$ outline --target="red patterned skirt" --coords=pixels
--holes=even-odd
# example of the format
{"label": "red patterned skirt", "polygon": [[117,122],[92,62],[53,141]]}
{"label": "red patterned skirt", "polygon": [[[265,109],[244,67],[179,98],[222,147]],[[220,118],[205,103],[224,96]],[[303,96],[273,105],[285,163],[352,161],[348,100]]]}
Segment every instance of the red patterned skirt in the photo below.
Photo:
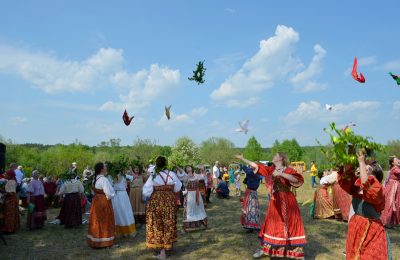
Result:
{"label": "red patterned skirt", "polygon": [[17,231],[20,227],[20,223],[19,208],[18,201],[17,197],[15,193],[7,193],[5,197],[4,204],[3,213],[4,211],[4,224],[3,231],[9,233],[13,233]]}
{"label": "red patterned skirt", "polygon": [[177,241],[177,209],[176,198],[173,191],[174,185],[165,185],[163,186],[154,186],[154,190],[146,206],[146,246],[150,249],[162,249],[171,250],[173,246],[173,243]]}
{"label": "red patterned skirt", "polygon": [[283,191],[281,192],[274,192],[269,205],[265,219],[259,234],[259,239],[261,243],[264,254],[273,257],[285,257],[295,259],[304,259],[304,255],[303,246],[307,243],[305,235],[304,228],[299,208],[295,197],[293,193],[289,191]]}
{"label": "red patterned skirt", "polygon": [[114,243],[115,225],[113,208],[110,200],[108,200],[102,190],[94,189],[95,193],[92,203],[90,211],[89,224],[88,229],[87,242],[90,247],[94,248],[111,247]]}
{"label": "red patterned skirt", "polygon": [[323,185],[319,185],[316,190],[314,196],[314,218],[319,219],[324,219],[333,217],[335,214],[334,215],[333,203],[331,199],[328,190],[330,188]]}
{"label": "red patterned skirt", "polygon": [[257,191],[252,190],[247,188],[245,192],[244,198],[242,206],[241,225],[246,229],[259,230],[260,228],[260,216],[259,203]]}
{"label": "red patterned skirt", "polygon": [[351,260],[355,259],[368,260],[389,260],[388,254],[389,255],[387,235],[384,228],[380,220],[376,220],[367,218],[356,214],[350,219],[348,227],[348,232],[346,244],[346,259]]}
{"label": "red patterned skirt", "polygon": [[333,200],[333,205],[335,216],[335,218],[340,219],[342,219],[348,222],[349,216],[350,207],[352,199],[351,195],[341,188],[339,184],[336,182],[333,186],[332,192]]}
{"label": "red patterned skirt", "polygon": [[76,227],[82,224],[82,212],[81,201],[79,193],[70,193],[65,195],[64,201],[62,205],[61,211],[59,217],[61,226],[63,224],[65,228],[69,228]]}
{"label": "red patterned skirt", "polygon": [[400,181],[398,180],[394,180],[390,179],[387,183],[385,187],[385,207],[383,211],[382,212],[381,219],[384,225],[388,226],[399,225],[400,223]]}
{"label": "red patterned skirt", "polygon": [[40,195],[36,196],[32,196],[31,198],[31,202],[35,205],[34,209],[32,213],[28,212],[28,216],[27,227],[30,229],[35,229],[42,228],[44,225],[45,220],[47,220],[46,207],[46,205],[45,200],[43,195]]}

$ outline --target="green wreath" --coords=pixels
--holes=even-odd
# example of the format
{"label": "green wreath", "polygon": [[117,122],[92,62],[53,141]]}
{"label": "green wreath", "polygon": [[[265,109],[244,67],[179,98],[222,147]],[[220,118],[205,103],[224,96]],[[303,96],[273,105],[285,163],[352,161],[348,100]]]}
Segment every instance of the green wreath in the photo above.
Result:
{"label": "green wreath", "polygon": [[206,68],[204,68],[204,61],[198,61],[200,62],[196,65],[197,67],[195,71],[193,71],[193,76],[188,78],[189,80],[194,81],[195,81],[199,84],[202,84],[206,81],[203,78],[205,74]]}

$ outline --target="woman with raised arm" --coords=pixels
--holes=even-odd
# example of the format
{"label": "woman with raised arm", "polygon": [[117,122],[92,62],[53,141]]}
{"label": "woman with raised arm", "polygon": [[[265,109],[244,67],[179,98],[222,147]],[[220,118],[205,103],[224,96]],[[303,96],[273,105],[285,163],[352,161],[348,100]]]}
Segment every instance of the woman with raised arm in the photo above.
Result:
{"label": "woman with raised arm", "polygon": [[254,172],[264,176],[266,181],[266,186],[271,195],[271,198],[264,222],[259,233],[259,239],[261,243],[262,249],[258,250],[252,257],[259,258],[265,255],[271,257],[284,257],[294,259],[304,259],[304,254],[303,247],[306,243],[304,228],[299,208],[295,196],[291,191],[291,187],[299,188],[304,182],[303,177],[292,168],[288,167],[289,163],[287,155],[283,153],[279,152],[272,159],[273,166],[267,166],[250,161],[244,158],[243,155],[237,155],[236,157],[254,168]]}
{"label": "woman with raised arm", "polygon": [[384,227],[380,219],[380,212],[384,209],[385,203],[385,199],[384,190],[381,184],[383,177],[383,172],[381,166],[376,162],[367,164],[365,160],[365,156],[363,152],[359,152],[358,157],[360,176],[356,176],[354,167],[348,165],[341,167],[338,173],[338,181],[341,187],[347,192],[352,195],[352,206],[355,213],[350,219],[348,227],[348,232],[346,244],[346,259],[386,260],[391,259],[390,254],[389,245]]}
{"label": "woman with raised arm", "polygon": [[155,171],[152,176],[149,177],[143,188],[143,197],[150,198],[146,206],[146,244],[147,248],[155,250],[160,250],[159,255],[156,251],[156,257],[160,259],[166,259],[166,250],[172,250],[173,245],[177,240],[177,206],[176,193],[180,192],[182,184],[175,173],[166,169],[167,163],[167,158],[160,156],[156,160],[156,166]]}

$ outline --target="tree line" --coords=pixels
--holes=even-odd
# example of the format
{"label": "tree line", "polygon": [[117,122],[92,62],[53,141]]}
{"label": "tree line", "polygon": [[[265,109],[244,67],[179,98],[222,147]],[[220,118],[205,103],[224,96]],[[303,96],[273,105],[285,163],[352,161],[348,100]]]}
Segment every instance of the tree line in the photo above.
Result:
{"label": "tree line", "polygon": [[[188,137],[184,136],[176,140],[174,146],[162,146],[149,139],[136,139],[131,146],[121,146],[121,140],[117,138],[102,142],[96,146],[90,146],[83,144],[77,140],[73,143],[68,145],[60,144],[53,145],[31,144],[17,144],[9,140],[0,139],[0,142],[7,144],[6,157],[6,165],[13,162],[24,166],[24,170],[28,175],[35,169],[39,170],[43,175],[61,176],[68,170],[72,162],[77,162],[81,171],[88,165],[93,166],[96,161],[113,162],[122,156],[133,159],[143,165],[147,165],[153,162],[158,155],[166,156],[169,160],[170,164],[174,163],[182,166],[189,165],[207,164],[212,166],[216,160],[227,166],[235,161],[234,154],[243,153],[246,158],[254,161],[271,160],[274,154],[279,151],[287,153],[291,161],[305,161],[308,167],[310,162],[314,161],[322,168],[328,164],[320,146],[311,146],[301,147],[295,139],[280,141],[276,140],[271,148],[263,148],[254,136],[250,137],[245,148],[236,147],[228,138],[212,137],[202,142],[198,145]],[[389,155],[400,155],[400,139],[387,142],[385,151],[377,154],[378,161],[387,169]]]}

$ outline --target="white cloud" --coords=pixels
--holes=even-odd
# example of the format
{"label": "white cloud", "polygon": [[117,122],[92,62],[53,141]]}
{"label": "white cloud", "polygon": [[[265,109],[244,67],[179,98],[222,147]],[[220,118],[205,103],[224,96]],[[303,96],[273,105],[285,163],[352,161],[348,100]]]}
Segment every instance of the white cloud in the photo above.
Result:
{"label": "white cloud", "polygon": [[180,74],[179,70],[173,70],[166,67],[162,67],[157,64],[152,64],[149,70],[143,70],[131,74],[125,71],[116,73],[112,79],[112,82],[116,85],[121,87],[124,86],[126,90],[129,90],[127,94],[121,94],[118,102],[109,101],[103,104],[100,108],[100,110],[109,110],[120,111],[126,108],[131,110],[140,109],[148,106],[154,99],[163,95],[168,95],[175,88],[179,87]]}
{"label": "white cloud", "polygon": [[313,57],[311,62],[307,68],[300,72],[294,75],[290,80],[294,85],[295,91],[302,92],[310,92],[319,91],[323,90],[327,88],[327,83],[319,83],[312,80],[315,76],[321,73],[322,69],[322,61],[326,54],[326,50],[322,48],[318,43],[314,47],[314,51],[315,53]]}
{"label": "white cloud", "polygon": [[107,48],[101,48],[97,53],[86,59],[81,61],[63,60],[53,56],[49,53],[33,52],[23,49],[1,44],[0,49],[0,73],[4,73],[15,74],[30,83],[35,87],[40,89],[48,93],[65,92],[74,92],[85,91],[96,88],[100,86],[104,86],[104,82],[107,81],[109,76],[122,68],[123,58],[123,51],[119,49]]}
{"label": "white cloud", "polygon": [[317,45],[314,46],[314,50],[315,54],[313,57],[311,62],[308,67],[304,70],[298,73],[293,77],[289,80],[295,84],[302,83],[308,81],[316,75],[321,72],[321,62],[323,58],[324,58],[326,54],[326,50],[321,47],[321,46],[317,44]]}
{"label": "white cloud", "polygon": [[386,63],[382,66],[385,71],[396,71],[400,70],[400,60],[393,60],[395,61],[391,61]]}
{"label": "white cloud", "polygon": [[21,125],[27,122],[28,121],[27,118],[19,116],[14,117],[10,118],[10,120],[11,124],[16,125]]}
{"label": "white cloud", "polygon": [[232,15],[234,15],[236,12],[236,10],[231,8],[225,8],[224,11]]}
{"label": "white cloud", "polygon": [[192,109],[191,114],[190,112],[191,116],[195,117],[198,116],[204,116],[208,111],[208,109],[204,107],[198,107],[200,108],[196,108]]}
{"label": "white cloud", "polygon": [[362,57],[358,59],[358,65],[361,66],[370,66],[376,64],[377,61],[376,56],[365,56],[367,57]]}
{"label": "white cloud", "polygon": [[377,115],[377,109],[380,105],[380,102],[372,101],[357,101],[346,104],[340,104],[342,103],[332,105],[333,109],[332,111],[327,111],[319,102],[315,101],[310,101],[308,102],[301,102],[297,108],[293,111],[289,112],[286,116],[282,118],[287,124],[294,125],[305,123],[309,124],[311,121],[316,122],[321,122],[325,123],[335,121],[339,121],[343,123],[347,123],[351,121],[358,122],[368,122]]}
{"label": "white cloud", "polygon": [[[357,61],[358,67],[367,67],[376,64],[377,60],[376,56],[365,56],[367,57],[363,57],[357,58]],[[352,71],[353,67],[353,61],[355,60],[352,60],[351,67],[347,68],[344,73],[346,77],[347,76],[351,76]]]}
{"label": "white cloud", "polygon": [[[293,28],[282,25],[278,25],[275,32],[275,35],[265,40],[260,41],[259,51],[252,57],[246,61],[238,71],[226,79],[219,87],[211,93],[211,98],[215,101],[231,107],[245,107],[254,105],[260,101],[259,94],[269,88],[273,87],[275,83],[286,78],[289,73],[298,71],[304,66],[298,57],[294,57],[295,49],[295,45],[299,39],[299,35]],[[326,84],[315,83],[311,79],[320,72],[320,63],[326,52],[319,44],[314,46],[315,55],[309,67],[292,78],[292,82],[298,84],[297,90],[302,91],[314,91],[326,88]]]}

